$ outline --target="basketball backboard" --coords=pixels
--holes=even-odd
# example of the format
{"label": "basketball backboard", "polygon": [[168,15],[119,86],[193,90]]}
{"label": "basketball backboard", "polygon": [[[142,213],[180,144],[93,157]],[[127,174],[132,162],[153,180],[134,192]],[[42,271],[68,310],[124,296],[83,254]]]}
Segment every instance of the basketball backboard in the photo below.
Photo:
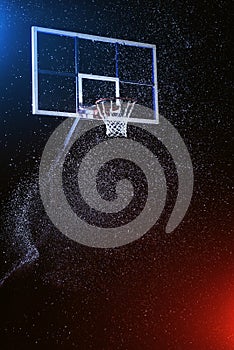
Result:
{"label": "basketball backboard", "polygon": [[93,116],[86,107],[92,107],[97,99],[104,97],[117,97],[122,96],[135,98],[139,104],[151,108],[154,112],[143,118],[134,118],[136,122],[158,123],[157,75],[156,62],[156,45],[130,41],[84,34],[38,27],[32,27],[32,114],[68,117],[74,117],[79,116],[85,119],[89,119]]}

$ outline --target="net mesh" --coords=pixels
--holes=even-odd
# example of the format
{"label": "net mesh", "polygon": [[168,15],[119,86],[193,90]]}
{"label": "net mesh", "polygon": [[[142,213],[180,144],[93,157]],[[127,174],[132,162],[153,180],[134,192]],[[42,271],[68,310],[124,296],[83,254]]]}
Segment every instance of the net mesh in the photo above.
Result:
{"label": "net mesh", "polygon": [[[127,137],[127,123],[136,102],[135,100],[124,98],[105,98],[97,101],[96,100],[96,104],[99,114],[103,120],[106,126],[106,132],[107,136],[112,137]],[[111,118],[118,118],[118,120],[111,120]]]}
{"label": "net mesh", "polygon": [[127,122],[119,121],[114,121],[106,120],[105,122],[106,128],[106,132],[107,136],[112,137],[127,137]]}

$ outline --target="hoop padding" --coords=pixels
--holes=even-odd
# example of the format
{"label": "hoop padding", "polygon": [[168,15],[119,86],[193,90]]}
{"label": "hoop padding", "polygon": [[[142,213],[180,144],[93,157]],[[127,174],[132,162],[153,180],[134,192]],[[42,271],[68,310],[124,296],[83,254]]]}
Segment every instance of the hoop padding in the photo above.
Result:
{"label": "hoop padding", "polygon": [[128,120],[133,110],[136,101],[131,99],[125,98],[104,98],[97,101],[96,102],[97,109],[100,116],[103,120],[106,126],[106,132],[107,136],[112,137],[127,137],[127,126]]}

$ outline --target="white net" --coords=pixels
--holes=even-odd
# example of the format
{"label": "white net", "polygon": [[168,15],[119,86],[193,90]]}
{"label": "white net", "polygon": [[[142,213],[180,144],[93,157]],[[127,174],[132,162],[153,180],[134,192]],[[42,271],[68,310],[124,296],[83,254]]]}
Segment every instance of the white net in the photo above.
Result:
{"label": "white net", "polygon": [[127,137],[127,123],[122,121],[114,121],[106,120],[105,122],[106,128],[106,132],[107,136],[112,137]]}
{"label": "white net", "polygon": [[135,100],[124,98],[104,98],[96,101],[96,105],[100,116],[103,120],[106,126],[106,132],[107,136],[112,137],[127,137],[127,123],[136,102]]}

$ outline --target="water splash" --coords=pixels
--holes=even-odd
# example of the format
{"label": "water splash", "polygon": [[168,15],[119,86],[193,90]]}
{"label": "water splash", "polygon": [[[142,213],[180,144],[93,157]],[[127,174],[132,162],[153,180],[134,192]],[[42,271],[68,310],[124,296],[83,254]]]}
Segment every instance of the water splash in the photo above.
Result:
{"label": "water splash", "polygon": [[[17,271],[21,269],[25,266],[34,263],[39,257],[39,253],[33,241],[29,223],[29,210],[33,197],[37,190],[36,182],[30,183],[21,181],[21,182],[14,191],[9,201],[4,210],[4,223],[1,235],[1,243],[5,248],[2,252],[5,257],[4,262],[5,269],[3,269],[0,278],[0,287]],[[28,191],[25,191],[26,187]]]}

